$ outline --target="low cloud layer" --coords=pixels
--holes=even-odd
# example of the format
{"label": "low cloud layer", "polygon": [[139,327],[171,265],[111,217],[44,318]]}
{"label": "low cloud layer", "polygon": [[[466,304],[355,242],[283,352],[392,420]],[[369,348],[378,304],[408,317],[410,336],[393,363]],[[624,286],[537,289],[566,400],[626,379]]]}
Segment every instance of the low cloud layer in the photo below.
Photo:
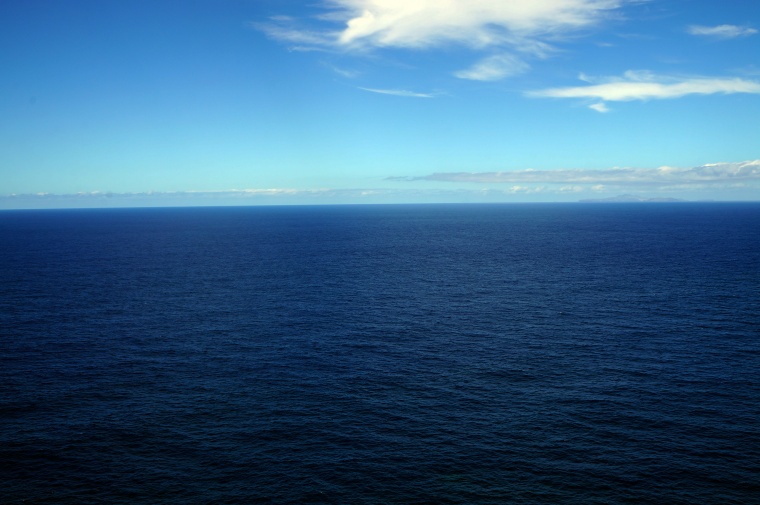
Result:
{"label": "low cloud layer", "polygon": [[550,188],[543,186],[514,185],[491,188],[464,188],[460,187],[438,188],[402,187],[394,184],[390,187],[351,189],[328,189],[310,190],[288,189],[250,189],[240,190],[118,193],[94,191],[71,194],[57,194],[49,193],[0,195],[0,209],[79,208],[175,207],[200,206],[294,205],[375,204],[402,203],[500,202],[545,200],[551,202],[556,195],[569,194],[572,200],[580,188]]}
{"label": "low cloud layer", "polygon": [[732,163],[714,163],[688,168],[664,167],[654,168],[617,168],[597,170],[583,169],[537,170],[530,169],[499,172],[469,172],[435,173],[427,176],[410,178],[400,177],[393,180],[415,180],[501,184],[552,184],[571,185],[575,184],[592,185],[616,185],[620,186],[633,185],[657,186],[692,185],[710,185],[734,183],[760,182],[760,160]]}
{"label": "low cloud layer", "polygon": [[[580,76],[588,85],[544,89],[529,92],[525,94],[532,97],[553,98],[582,98],[606,101],[625,101],[680,98],[689,95],[731,94],[740,93],[760,94],[760,82],[741,78],[713,77],[675,77],[658,75],[645,71],[628,71],[621,77],[591,78],[584,75]],[[589,107],[601,112],[606,112],[608,108],[597,103]]]}

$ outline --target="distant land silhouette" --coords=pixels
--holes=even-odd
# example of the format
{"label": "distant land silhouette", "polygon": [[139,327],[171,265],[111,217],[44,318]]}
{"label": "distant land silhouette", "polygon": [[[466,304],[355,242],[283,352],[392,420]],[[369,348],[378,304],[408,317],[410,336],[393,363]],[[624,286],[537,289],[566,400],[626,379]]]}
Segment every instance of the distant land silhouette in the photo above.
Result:
{"label": "distant land silhouette", "polygon": [[643,198],[629,194],[618,195],[618,196],[596,199],[583,199],[578,201],[582,203],[606,203],[629,202],[685,202],[686,200],[676,198],[668,197]]}

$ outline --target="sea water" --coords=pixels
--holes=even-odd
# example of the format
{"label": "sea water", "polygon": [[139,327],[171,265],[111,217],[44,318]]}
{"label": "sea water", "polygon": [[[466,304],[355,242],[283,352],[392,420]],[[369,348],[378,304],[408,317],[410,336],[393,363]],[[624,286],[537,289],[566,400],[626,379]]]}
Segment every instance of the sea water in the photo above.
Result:
{"label": "sea water", "polygon": [[664,204],[420,205],[0,211],[0,500],[4,503],[251,503],[408,504],[599,503],[760,504],[760,204]]}

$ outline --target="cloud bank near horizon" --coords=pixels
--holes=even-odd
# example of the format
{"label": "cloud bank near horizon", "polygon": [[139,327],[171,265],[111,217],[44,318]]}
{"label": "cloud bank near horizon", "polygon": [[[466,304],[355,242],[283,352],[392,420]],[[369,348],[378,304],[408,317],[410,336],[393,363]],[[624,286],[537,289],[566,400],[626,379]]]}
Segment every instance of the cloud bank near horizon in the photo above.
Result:
{"label": "cloud bank near horizon", "polygon": [[656,168],[569,169],[547,170],[536,170],[530,169],[496,172],[461,172],[439,173],[418,177],[392,177],[388,179],[400,181],[426,181],[499,184],[557,184],[564,185],[571,184],[662,187],[689,186],[710,186],[734,184],[760,183],[760,159],[748,161],[712,163],[690,168],[683,168],[664,166]]}
{"label": "cloud bank near horizon", "polygon": [[[661,195],[663,191],[683,192],[721,189],[729,200],[738,194],[746,199],[758,200],[760,185],[760,159],[750,161],[713,163],[687,168],[678,167],[535,170],[530,169],[498,172],[465,172],[437,173],[417,177],[399,176],[387,177],[384,181],[393,181],[393,186],[339,189],[331,188],[316,189],[270,188],[236,189],[212,191],[157,191],[122,193],[96,191],[67,194],[44,193],[0,195],[0,208],[89,207],[239,205],[272,205],[362,203],[455,202],[498,201],[570,201],[583,195],[615,195],[622,190]],[[460,183],[449,187],[441,186],[427,187],[426,183]],[[413,187],[400,187],[399,182],[416,182]]]}

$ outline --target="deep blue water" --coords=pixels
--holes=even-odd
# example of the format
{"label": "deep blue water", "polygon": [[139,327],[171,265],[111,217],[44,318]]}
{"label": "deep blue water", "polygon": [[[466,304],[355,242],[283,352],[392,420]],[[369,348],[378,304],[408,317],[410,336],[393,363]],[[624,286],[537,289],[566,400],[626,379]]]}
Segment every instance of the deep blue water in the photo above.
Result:
{"label": "deep blue water", "polygon": [[676,204],[433,205],[13,211],[0,212],[0,503],[294,503],[366,504],[643,503],[694,504],[760,504],[760,204]]}

